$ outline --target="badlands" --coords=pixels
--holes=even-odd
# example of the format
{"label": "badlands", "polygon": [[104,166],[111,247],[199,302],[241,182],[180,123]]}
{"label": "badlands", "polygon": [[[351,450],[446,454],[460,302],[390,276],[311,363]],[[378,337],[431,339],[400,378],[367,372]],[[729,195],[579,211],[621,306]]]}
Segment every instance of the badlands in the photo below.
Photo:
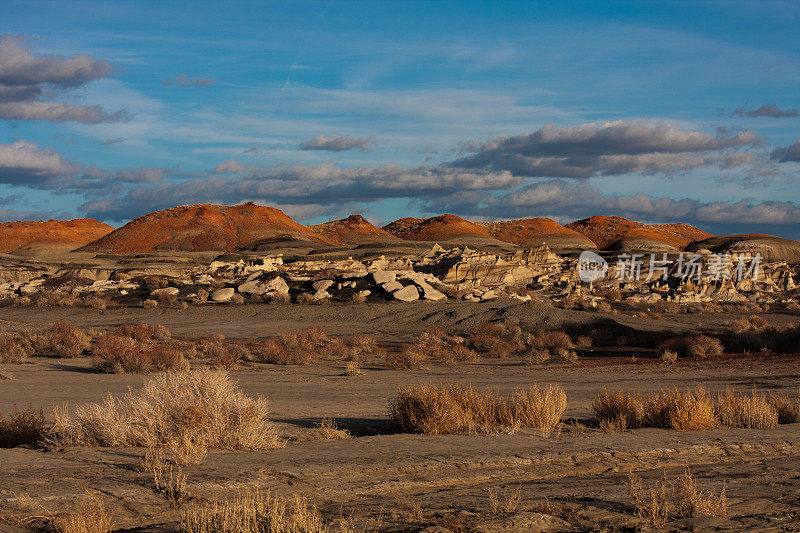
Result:
{"label": "badlands", "polygon": [[4,531],[98,531],[111,529],[68,529],[70,524],[105,523],[124,531],[221,531],[222,516],[255,493],[270,495],[272,508],[290,524],[283,531],[631,531],[642,530],[792,531],[800,520],[800,365],[800,242],[759,234],[715,236],[683,223],[645,224],[618,217],[592,217],[562,225],[545,217],[479,223],[448,214],[425,219],[403,218],[379,228],[359,215],[312,226],[301,225],[276,208],[245,204],[179,206],[140,217],[117,229],[92,220],[7,223],[0,225],[0,436],[1,487],[0,528]]}

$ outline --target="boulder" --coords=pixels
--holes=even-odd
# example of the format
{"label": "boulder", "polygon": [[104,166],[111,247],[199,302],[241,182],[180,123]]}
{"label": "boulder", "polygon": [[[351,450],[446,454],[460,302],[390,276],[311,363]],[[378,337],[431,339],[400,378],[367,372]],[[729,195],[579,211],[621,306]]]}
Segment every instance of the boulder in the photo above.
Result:
{"label": "boulder", "polygon": [[175,287],[163,287],[165,288],[154,289],[150,294],[151,297],[156,299],[165,298],[176,297],[179,293],[179,289]]}
{"label": "boulder", "polygon": [[396,278],[396,273],[393,271],[389,271],[377,270],[372,273],[372,277],[375,284],[382,285],[388,283],[395,282]]}
{"label": "boulder", "polygon": [[229,302],[234,297],[235,291],[233,287],[228,287],[215,290],[211,295],[211,300],[215,302]]}
{"label": "boulder", "polygon": [[329,288],[334,284],[333,280],[326,279],[324,280],[320,280],[313,283],[312,286],[316,291],[325,291]]}
{"label": "boulder", "polygon": [[286,295],[289,293],[289,287],[285,280],[281,277],[276,277],[265,284],[265,293],[271,294]]}
{"label": "boulder", "polygon": [[242,294],[246,294],[254,296],[261,296],[267,292],[266,285],[262,282],[258,280],[254,280],[252,281],[248,281],[238,286],[237,291]]}
{"label": "boulder", "polygon": [[403,285],[399,282],[394,280],[383,284],[381,286],[386,292],[391,293],[395,292],[395,291],[403,289]]}
{"label": "boulder", "polygon": [[422,292],[422,297],[427,300],[436,301],[442,300],[447,298],[447,296],[441,292],[434,288],[428,283],[423,282],[417,284]]}
{"label": "boulder", "polygon": [[407,302],[412,301],[419,299],[419,293],[417,289],[414,285],[409,285],[402,288],[391,293],[396,300]]}

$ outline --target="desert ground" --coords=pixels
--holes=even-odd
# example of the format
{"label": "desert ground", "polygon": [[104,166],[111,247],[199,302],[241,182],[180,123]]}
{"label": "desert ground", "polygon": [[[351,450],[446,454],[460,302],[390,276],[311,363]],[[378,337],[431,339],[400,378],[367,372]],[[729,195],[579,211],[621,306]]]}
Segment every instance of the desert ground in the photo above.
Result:
{"label": "desert ground", "polygon": [[[483,357],[463,362],[429,362],[419,368],[394,370],[377,360],[365,360],[358,375],[346,375],[346,361],[326,355],[308,365],[280,365],[241,361],[227,372],[246,395],[265,397],[280,440],[279,448],[254,451],[211,450],[201,463],[175,466],[186,479],[179,498],[166,496],[143,465],[148,448],[34,445],[0,450],[3,473],[0,520],[3,531],[30,531],[49,527],[81,505],[101,505],[117,529],[128,531],[179,531],[184,512],[245,490],[292,498],[297,495],[319,512],[330,530],[379,531],[629,531],[652,527],[668,530],[788,531],[800,529],[800,423],[784,424],[772,429],[713,429],[689,431],[655,428],[635,428],[622,431],[599,428],[591,405],[604,389],[646,393],[703,386],[711,393],[732,391],[796,394],[800,380],[800,367],[794,354],[730,356],[661,362],[652,346],[623,345],[612,347],[578,347],[576,361],[532,364],[521,356]],[[120,326],[143,323],[166,325],[174,339],[191,339],[219,333],[229,342],[246,342],[317,326],[332,336],[373,334],[380,349],[395,353],[432,328],[464,336],[485,322],[577,333],[601,326],[626,331],[720,332],[743,313],[699,312],[651,318],[635,313],[601,313],[557,308],[545,303],[501,299],[484,302],[464,301],[309,305],[267,304],[189,306],[185,309],[8,307],[2,313],[3,331],[40,330],[65,319],[82,330],[112,331]],[[535,383],[562,387],[568,401],[560,424],[553,432],[525,429],[431,435],[404,433],[391,418],[389,404],[400,390],[419,383],[441,384],[456,382],[506,395]],[[49,420],[51,407],[68,403],[68,409],[140,388],[152,375],[99,372],[88,357],[59,358],[32,356],[22,364],[2,364],[0,412],[9,413],[15,406],[41,409]],[[723,516],[671,516],[663,523],[650,523],[631,494],[630,477],[632,471],[647,492],[665,482],[676,483],[689,469],[699,490],[726,494],[727,509]],[[349,438],[302,438],[325,419],[349,433]],[[797,312],[763,312],[769,324],[785,327],[797,323]],[[199,356],[191,367],[206,367],[214,363]]]}

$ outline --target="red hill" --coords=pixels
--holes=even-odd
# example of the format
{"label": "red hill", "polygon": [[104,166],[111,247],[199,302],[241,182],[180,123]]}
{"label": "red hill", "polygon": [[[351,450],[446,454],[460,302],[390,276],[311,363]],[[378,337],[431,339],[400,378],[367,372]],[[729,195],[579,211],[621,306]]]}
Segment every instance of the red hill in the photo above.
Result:
{"label": "red hill", "polygon": [[689,242],[709,237],[710,234],[691,226],[682,223],[649,225],[614,216],[595,216],[570,223],[565,226],[576,231],[591,239],[600,250],[640,251],[673,250],[682,250]]}
{"label": "red hill", "polygon": [[359,215],[352,215],[344,219],[328,222],[310,226],[313,231],[332,242],[343,245],[383,242],[393,242],[400,241],[401,239],[382,229],[375,226]]}
{"label": "red hill", "polygon": [[254,248],[260,244],[276,240],[294,240],[330,244],[328,240],[317,234],[311,229],[296,222],[280,210],[251,203],[236,206],[202,205],[182,206],[155,212],[135,219],[122,227],[86,246],[81,250],[118,254],[130,254],[160,251],[229,251]]}
{"label": "red hill", "polygon": [[524,248],[532,248],[544,242],[555,252],[562,251],[591,249],[595,248],[595,244],[585,236],[573,230],[567,228],[548,218],[538,217],[540,218],[531,218],[478,223],[483,227],[487,229],[493,238],[515,244]]}
{"label": "red hill", "polygon": [[487,229],[477,224],[450,214],[445,214],[425,219],[409,218],[403,218],[386,225],[382,229],[404,240],[425,241],[442,241],[462,237],[483,237],[490,238],[491,236]]}
{"label": "red hill", "polygon": [[23,221],[4,223],[0,224],[0,253],[7,253],[31,251],[66,251],[83,246],[113,231],[113,227],[93,219],[76,219],[64,221],[51,220],[47,221]]}

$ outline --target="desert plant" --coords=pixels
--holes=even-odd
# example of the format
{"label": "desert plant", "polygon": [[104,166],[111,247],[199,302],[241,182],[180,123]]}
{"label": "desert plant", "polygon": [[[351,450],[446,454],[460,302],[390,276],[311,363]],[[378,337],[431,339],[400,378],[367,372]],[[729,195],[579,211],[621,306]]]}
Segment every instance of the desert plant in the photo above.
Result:
{"label": "desert plant", "polygon": [[267,449],[277,447],[279,443],[274,426],[267,417],[267,401],[260,397],[250,398],[242,393],[224,372],[201,369],[181,373],[167,372],[148,381],[141,389],[129,392],[118,399],[109,395],[102,404],[91,404],[78,407],[74,416],[70,416],[65,408],[53,410],[55,422],[49,433],[49,439],[57,445],[142,446],[166,446],[177,439],[192,438],[210,448],[227,449]]}
{"label": "desert plant", "polygon": [[190,365],[179,348],[173,345],[148,342],[138,342],[134,338],[117,334],[101,334],[92,345],[92,361],[94,366],[100,370],[117,373],[145,373],[168,370],[187,370]]}
{"label": "desert plant", "polygon": [[659,350],[659,358],[661,362],[666,363],[673,363],[677,361],[678,355],[676,352],[667,349]]}
{"label": "desert plant", "polygon": [[644,420],[643,425],[647,426],[674,429],[680,431],[710,429],[717,426],[717,420],[715,416],[713,400],[702,387],[698,387],[694,392],[683,392],[676,390],[652,394],[645,397],[644,402]]}
{"label": "desert plant", "polygon": [[412,345],[398,352],[389,352],[385,357],[385,364],[387,368],[395,370],[416,370],[424,367],[428,360],[427,355],[416,346]]}
{"label": "desert plant", "polygon": [[30,355],[26,345],[9,334],[0,334],[0,362],[18,364],[24,362]]}
{"label": "desert plant", "polygon": [[719,495],[707,490],[699,490],[695,479],[687,468],[673,485],[674,495],[673,499],[677,514],[682,517],[695,517],[701,515],[723,517],[727,516],[728,501],[725,492],[724,484]]}
{"label": "desert plant", "polygon": [[322,440],[338,440],[351,438],[349,431],[338,428],[336,422],[332,419],[325,418],[318,423],[312,428],[293,439],[298,442]]}
{"label": "desert plant", "polygon": [[112,517],[100,499],[95,496],[91,496],[90,502],[82,502],[76,505],[75,509],[55,516],[52,520],[53,529],[58,533],[109,533],[112,529]]}
{"label": "desert plant", "polygon": [[549,433],[557,426],[566,407],[566,396],[559,387],[552,386],[542,389],[535,385],[529,389],[518,391],[510,397],[501,397],[491,392],[480,392],[458,383],[440,386],[421,384],[400,391],[398,395],[390,404],[390,413],[400,428],[408,432],[429,434],[470,433],[474,432],[489,433],[502,429],[512,431],[522,427],[535,428]]}
{"label": "desert plant", "polygon": [[156,341],[168,341],[171,337],[171,333],[164,325],[142,324],[135,325],[125,325],[118,327],[115,333],[132,338],[140,342],[155,340]]}
{"label": "desert plant", "polygon": [[519,506],[521,498],[520,490],[519,488],[510,491],[506,489],[500,492],[490,488],[488,491],[489,510],[492,514],[511,513],[515,512]]}
{"label": "desert plant", "polygon": [[227,499],[200,506],[189,508],[181,514],[181,531],[188,533],[260,533],[264,532],[287,533],[313,533],[326,531],[326,526],[316,508],[308,505],[306,501],[296,495],[287,499],[281,498],[255,492],[242,492]]}
{"label": "desert plant", "polygon": [[40,411],[36,411],[30,406],[24,410],[19,410],[15,405],[11,413],[7,418],[0,414],[0,448],[9,448],[24,445],[30,445],[35,444],[43,438],[45,427],[44,414]]}
{"label": "desert plant", "polygon": [[615,427],[621,430],[641,427],[644,419],[644,405],[642,399],[637,395],[628,394],[620,390],[615,392],[603,391],[594,401],[592,408],[594,415],[601,424],[606,424],[609,428]]}
{"label": "desert plant", "polygon": [[771,393],[769,396],[769,402],[775,409],[778,415],[778,422],[781,424],[795,423],[800,422],[800,390],[793,396],[782,394],[777,394]]}
{"label": "desert plant", "polygon": [[655,483],[655,487],[645,489],[642,480],[634,472],[629,473],[628,491],[634,501],[637,516],[648,526],[655,527],[664,527],[672,515],[679,517],[694,517],[702,515],[711,516],[727,516],[728,503],[726,498],[724,484],[719,494],[706,490],[698,489],[696,481],[688,469],[675,480],[668,479],[665,474],[664,478]]}
{"label": "desert plant", "polygon": [[84,351],[89,348],[91,339],[88,335],[80,331],[73,325],[63,322],[56,322],[44,331],[36,339],[37,354],[60,357],[78,357],[82,355]]}
{"label": "desert plant", "polygon": [[689,356],[699,358],[716,357],[722,355],[723,351],[723,347],[720,341],[716,338],[704,335],[699,335],[688,339],[687,350]]}
{"label": "desert plant", "polygon": [[349,361],[346,365],[343,375],[353,377],[363,375],[363,370],[362,372],[361,365],[356,361]]}
{"label": "desert plant", "polygon": [[779,413],[764,393],[759,393],[754,390],[749,394],[735,393],[728,389],[724,394],[718,395],[715,401],[715,414],[721,426],[728,428],[743,428],[766,429],[777,427],[779,420]]}

